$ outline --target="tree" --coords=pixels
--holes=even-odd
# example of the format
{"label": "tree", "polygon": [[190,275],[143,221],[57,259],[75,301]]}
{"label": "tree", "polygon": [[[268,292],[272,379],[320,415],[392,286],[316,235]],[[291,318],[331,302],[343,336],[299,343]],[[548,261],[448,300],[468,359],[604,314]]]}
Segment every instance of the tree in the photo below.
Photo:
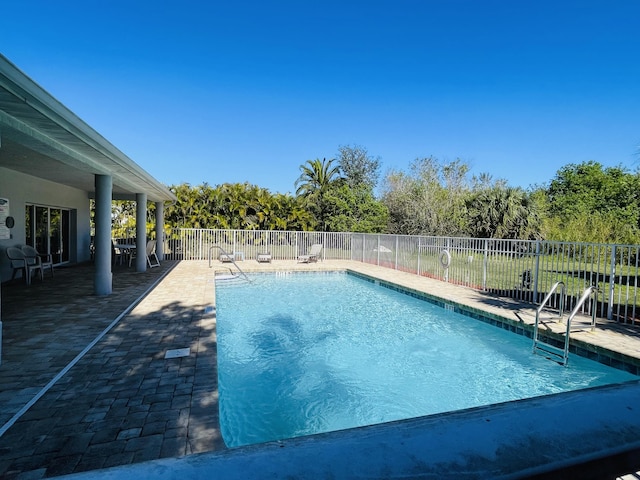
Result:
{"label": "tree", "polygon": [[375,158],[369,155],[367,149],[356,145],[352,146],[339,146],[338,163],[346,182],[350,187],[355,188],[365,185],[371,189],[375,188],[377,184],[379,176],[380,161],[379,156]]}
{"label": "tree", "polygon": [[296,195],[306,197],[318,192],[323,193],[332,182],[340,178],[340,166],[333,166],[334,158],[327,161],[324,157],[322,161],[318,159],[312,160],[307,160],[300,168],[302,172],[295,183],[296,191]]}
{"label": "tree", "polygon": [[417,158],[411,165],[410,172],[392,171],[386,176],[383,188],[383,203],[388,207],[390,218],[389,233],[432,235],[463,235],[466,231],[466,209],[465,198],[469,190],[467,176],[469,169],[468,165],[459,159],[445,164],[433,157]]}
{"label": "tree", "polygon": [[467,199],[467,208],[469,223],[469,232],[471,236],[482,238],[523,239],[533,239],[540,238],[540,218],[534,199],[520,188],[507,187],[500,183],[490,186],[484,186],[474,191]]}
{"label": "tree", "polygon": [[638,175],[629,173],[626,169],[620,166],[604,168],[599,162],[590,161],[579,164],[569,164],[561,168],[551,182],[548,191],[552,215],[558,215],[566,217],[582,212],[617,212],[621,218],[631,220],[629,213],[633,216],[638,205],[638,188],[640,184]]}
{"label": "tree", "polygon": [[327,229],[327,206],[325,198],[326,194],[333,183],[341,180],[340,171],[339,166],[333,166],[334,159],[326,160],[326,158],[321,161],[318,159],[308,161],[300,167],[302,173],[295,183],[296,188],[296,194],[301,198],[306,209],[315,216],[316,222],[316,227],[323,231]]}
{"label": "tree", "polygon": [[172,227],[177,228],[212,228],[211,226],[214,221],[214,214],[211,205],[215,204],[214,193],[211,188],[206,183],[200,186],[194,187],[185,183],[175,186],[168,187],[176,195],[177,199],[175,203],[167,206],[165,213],[165,222]]}
{"label": "tree", "polygon": [[277,229],[295,231],[311,231],[315,225],[315,218],[304,206],[304,201],[299,197],[294,197],[290,195],[280,194],[276,194],[275,200],[278,206],[278,212],[276,216]]}
{"label": "tree", "polygon": [[579,164],[569,164],[559,169],[547,190],[550,217],[546,222],[546,232],[551,238],[561,240],[594,241],[627,242],[631,239],[637,240],[640,223],[640,203],[639,199],[640,179],[638,173],[632,174],[621,166],[604,168],[599,162],[590,161]]}
{"label": "tree", "polygon": [[367,185],[363,184],[354,188],[344,183],[337,184],[326,193],[325,198],[327,217],[326,227],[328,231],[375,233],[385,233],[387,228],[389,212],[383,203],[375,199],[371,190]]}
{"label": "tree", "polygon": [[112,236],[115,238],[126,238],[135,236],[136,222],[136,202],[132,201],[113,200],[111,204],[112,232]]}
{"label": "tree", "polygon": [[290,195],[280,194],[273,195],[266,189],[247,183],[224,184],[213,187],[206,184],[195,187],[185,184],[170,187],[177,197],[177,201],[167,207],[165,214],[166,224],[173,228],[200,228],[282,230],[309,230],[314,223],[314,217],[303,208],[300,201]]}

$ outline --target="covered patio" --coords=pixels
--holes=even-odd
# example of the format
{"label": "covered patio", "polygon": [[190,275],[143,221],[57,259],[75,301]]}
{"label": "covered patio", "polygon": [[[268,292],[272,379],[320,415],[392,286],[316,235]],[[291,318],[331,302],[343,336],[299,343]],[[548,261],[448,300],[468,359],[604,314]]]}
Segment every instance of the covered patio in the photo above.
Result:
{"label": "covered patio", "polygon": [[[111,213],[111,200],[130,200],[136,202],[136,250],[144,251],[149,233],[147,229],[148,201],[155,204],[154,236],[157,241],[158,256],[162,259],[164,202],[177,200],[167,187],[154,178],[4,57],[0,55],[0,207],[0,281],[7,281],[12,275],[11,263],[5,254],[6,248],[24,245],[35,247],[42,254],[52,255],[54,265],[82,263],[92,258],[96,264],[91,282],[97,295],[110,295],[112,288],[111,260],[112,256]],[[135,269],[140,272],[146,270],[146,258],[140,254],[136,259]],[[92,198],[95,204],[93,213],[90,208]]]}

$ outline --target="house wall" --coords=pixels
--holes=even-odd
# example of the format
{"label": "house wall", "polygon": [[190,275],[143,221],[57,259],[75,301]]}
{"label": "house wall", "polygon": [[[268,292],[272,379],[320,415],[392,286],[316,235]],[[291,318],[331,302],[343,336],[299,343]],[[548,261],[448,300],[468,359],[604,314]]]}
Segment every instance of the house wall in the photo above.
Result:
{"label": "house wall", "polygon": [[15,226],[10,230],[11,238],[7,240],[0,240],[0,278],[3,282],[11,279],[11,271],[5,249],[10,246],[25,244],[26,235],[25,228],[25,205],[32,204],[71,209],[71,216],[70,263],[76,263],[90,260],[90,201],[87,192],[0,167],[0,198],[9,198],[10,215],[15,218]]}

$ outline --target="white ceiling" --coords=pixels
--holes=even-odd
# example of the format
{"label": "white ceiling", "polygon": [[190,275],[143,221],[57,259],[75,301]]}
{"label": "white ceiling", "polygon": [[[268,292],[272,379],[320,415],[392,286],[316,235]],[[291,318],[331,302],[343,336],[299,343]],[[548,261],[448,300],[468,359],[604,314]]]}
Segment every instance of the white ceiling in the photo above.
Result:
{"label": "white ceiling", "polygon": [[84,190],[90,197],[94,193],[95,174],[111,175],[113,182],[113,195],[115,199],[135,199],[135,193],[146,193],[149,201],[166,201],[175,200],[175,196],[162,184],[145,171],[0,55],[0,166],[54,182]]}

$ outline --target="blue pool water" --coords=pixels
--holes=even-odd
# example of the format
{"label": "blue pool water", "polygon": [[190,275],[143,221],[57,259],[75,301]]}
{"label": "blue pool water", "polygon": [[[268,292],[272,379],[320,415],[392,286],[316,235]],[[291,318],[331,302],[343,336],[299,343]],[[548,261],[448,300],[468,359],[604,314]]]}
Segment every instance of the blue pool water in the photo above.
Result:
{"label": "blue pool water", "polygon": [[636,379],[634,375],[576,356],[571,356],[568,368],[531,353],[531,340],[466,316],[344,273],[301,273],[285,275],[254,275],[254,283],[241,286],[216,282],[217,332],[221,431],[226,444],[232,447],[408,418]]}

